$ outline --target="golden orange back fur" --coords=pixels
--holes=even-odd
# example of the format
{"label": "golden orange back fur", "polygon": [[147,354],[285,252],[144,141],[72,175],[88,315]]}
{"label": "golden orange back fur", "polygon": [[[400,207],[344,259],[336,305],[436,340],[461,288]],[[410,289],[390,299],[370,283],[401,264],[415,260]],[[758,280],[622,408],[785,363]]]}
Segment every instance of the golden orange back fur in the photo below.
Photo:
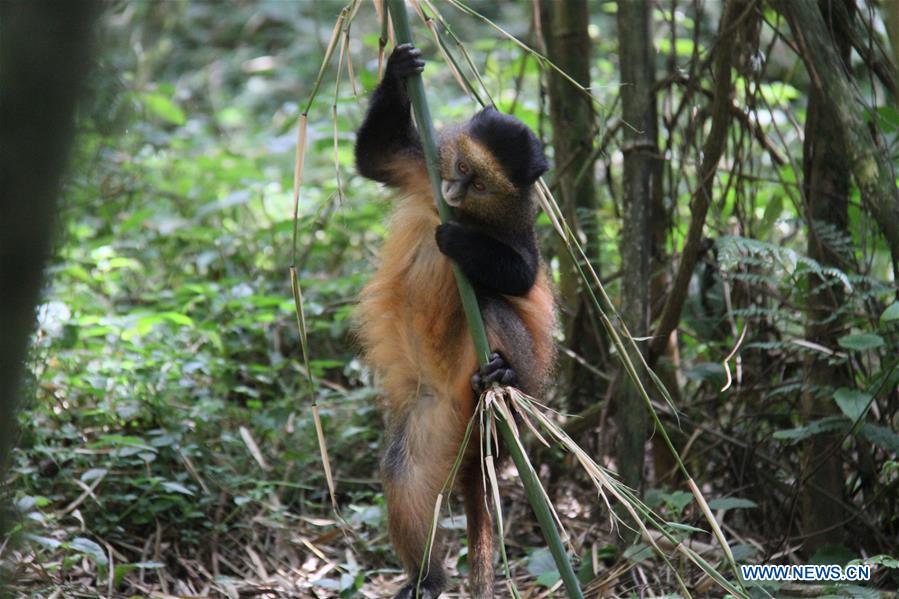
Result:
{"label": "golden orange back fur", "polygon": [[[403,413],[425,391],[442,398],[451,398],[464,427],[473,410],[475,400],[468,381],[478,366],[449,259],[440,252],[435,241],[435,230],[440,222],[427,176],[422,164],[410,161],[394,167],[394,175],[403,182],[401,196],[388,224],[389,235],[381,249],[379,268],[361,292],[357,311],[358,333],[366,362],[380,375],[388,411]],[[553,295],[545,273],[541,271],[535,285],[525,297],[505,297],[530,334],[539,379],[543,379],[551,370],[554,357],[552,334],[554,323]],[[490,347],[508,355],[514,355],[518,348],[504,346],[501,332],[492,330],[487,322]]]}

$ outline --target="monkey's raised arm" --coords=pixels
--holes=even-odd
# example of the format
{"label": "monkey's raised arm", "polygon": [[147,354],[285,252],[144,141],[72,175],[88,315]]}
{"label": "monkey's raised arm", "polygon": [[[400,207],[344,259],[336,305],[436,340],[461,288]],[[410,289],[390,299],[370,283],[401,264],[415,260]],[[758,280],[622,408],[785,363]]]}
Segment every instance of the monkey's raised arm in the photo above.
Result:
{"label": "monkey's raised arm", "polygon": [[531,237],[524,235],[514,246],[499,240],[487,234],[456,223],[444,223],[437,228],[435,237],[440,251],[456,262],[468,278],[476,287],[489,291],[508,295],[525,296],[535,283],[538,267],[538,255],[535,242]]}
{"label": "monkey's raised arm", "polygon": [[402,44],[395,48],[388,60],[384,77],[372,96],[366,118],[357,133],[355,152],[357,170],[362,176],[393,186],[401,186],[403,173],[408,171],[409,162],[418,163],[424,168],[424,160],[420,139],[412,121],[405,79],[413,74],[422,72],[424,65],[420,50],[409,44]]}

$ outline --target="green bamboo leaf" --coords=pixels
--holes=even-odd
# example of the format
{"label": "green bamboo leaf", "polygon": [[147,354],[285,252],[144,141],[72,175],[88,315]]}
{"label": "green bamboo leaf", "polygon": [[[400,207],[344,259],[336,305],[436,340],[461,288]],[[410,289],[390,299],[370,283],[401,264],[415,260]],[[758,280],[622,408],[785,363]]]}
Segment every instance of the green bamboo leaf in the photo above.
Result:
{"label": "green bamboo leaf", "polygon": [[183,485],[179,483],[171,481],[164,481],[160,484],[164,489],[170,492],[182,494],[187,495],[194,495],[193,491],[187,488]]}
{"label": "green bamboo leaf", "polygon": [[167,122],[177,125],[182,125],[186,123],[186,118],[185,114],[172,100],[158,92],[150,92],[143,95],[142,100],[144,105],[149,111]]}
{"label": "green bamboo leaf", "polygon": [[622,553],[624,558],[632,562],[639,562],[648,559],[652,557],[652,550],[646,543],[641,543],[630,546]]}
{"label": "green bamboo leaf", "polygon": [[879,335],[872,333],[858,333],[846,335],[838,339],[838,344],[843,348],[856,351],[861,351],[878,348],[884,345],[884,339]]}
{"label": "green bamboo leaf", "polygon": [[195,322],[189,317],[183,314],[175,312],[163,312],[159,316],[176,324],[184,326],[193,327]]}
{"label": "green bamboo leaf", "polygon": [[837,404],[840,408],[844,415],[854,422],[860,419],[872,398],[870,394],[857,390],[843,387],[834,392],[833,397]]}
{"label": "green bamboo leaf", "polygon": [[847,426],[845,420],[842,416],[833,416],[813,421],[807,425],[791,429],[780,430],[773,433],[773,438],[786,441],[797,442],[805,439],[813,435],[842,429]]}
{"label": "green bamboo leaf", "polygon": [[887,451],[896,453],[899,452],[899,434],[890,428],[869,423],[864,423],[859,431],[862,436],[875,445]]}
{"label": "green bamboo leaf", "polygon": [[899,560],[887,554],[880,554],[878,555],[872,556],[860,559],[855,559],[850,561],[849,564],[858,565],[863,564],[880,566],[891,569],[899,569]]}
{"label": "green bamboo leaf", "polygon": [[70,549],[89,556],[97,563],[101,565],[105,565],[109,562],[106,553],[100,545],[93,541],[84,537],[77,537],[66,544]]}
{"label": "green bamboo leaf", "polygon": [[548,573],[555,573],[558,577],[558,571],[555,566],[552,556],[548,549],[540,548],[533,551],[528,555],[527,564],[528,572],[533,576],[538,577]]}
{"label": "green bamboo leaf", "polygon": [[884,310],[880,317],[880,322],[889,322],[899,320],[899,302],[894,302]]}
{"label": "green bamboo leaf", "polygon": [[710,500],[708,503],[710,509],[745,509],[756,508],[757,506],[756,502],[748,499],[736,497],[728,497]]}

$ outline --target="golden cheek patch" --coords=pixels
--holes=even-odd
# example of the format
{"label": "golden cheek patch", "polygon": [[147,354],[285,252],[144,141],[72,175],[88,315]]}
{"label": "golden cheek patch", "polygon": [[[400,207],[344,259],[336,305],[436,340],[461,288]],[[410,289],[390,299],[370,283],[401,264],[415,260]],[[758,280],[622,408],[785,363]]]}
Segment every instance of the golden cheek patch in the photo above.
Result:
{"label": "golden cheek patch", "polygon": [[500,195],[512,195],[517,191],[515,186],[504,174],[501,166],[487,149],[469,137],[461,137],[458,143],[459,153],[466,156],[472,167],[483,181],[489,190]]}
{"label": "golden cheek patch", "polygon": [[444,143],[439,146],[439,159],[440,175],[443,180],[450,180],[456,178],[456,172],[455,165],[458,153],[455,143]]}

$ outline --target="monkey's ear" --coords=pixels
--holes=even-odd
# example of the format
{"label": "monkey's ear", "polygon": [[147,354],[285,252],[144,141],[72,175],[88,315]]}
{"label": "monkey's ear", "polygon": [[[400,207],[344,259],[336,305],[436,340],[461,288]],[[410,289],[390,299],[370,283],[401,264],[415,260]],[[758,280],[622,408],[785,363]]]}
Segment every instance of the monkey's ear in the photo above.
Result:
{"label": "monkey's ear", "polygon": [[523,178],[527,186],[534,184],[549,168],[549,163],[543,151],[542,144],[536,136],[531,133],[531,139],[528,140],[529,144],[528,152],[530,156],[528,160],[529,167],[526,172]]}
{"label": "monkey's ear", "polygon": [[484,145],[498,161],[506,175],[514,185],[523,188],[530,186],[550,167],[539,140],[530,128],[517,118],[500,112],[491,104],[471,118],[469,130],[472,137]]}

